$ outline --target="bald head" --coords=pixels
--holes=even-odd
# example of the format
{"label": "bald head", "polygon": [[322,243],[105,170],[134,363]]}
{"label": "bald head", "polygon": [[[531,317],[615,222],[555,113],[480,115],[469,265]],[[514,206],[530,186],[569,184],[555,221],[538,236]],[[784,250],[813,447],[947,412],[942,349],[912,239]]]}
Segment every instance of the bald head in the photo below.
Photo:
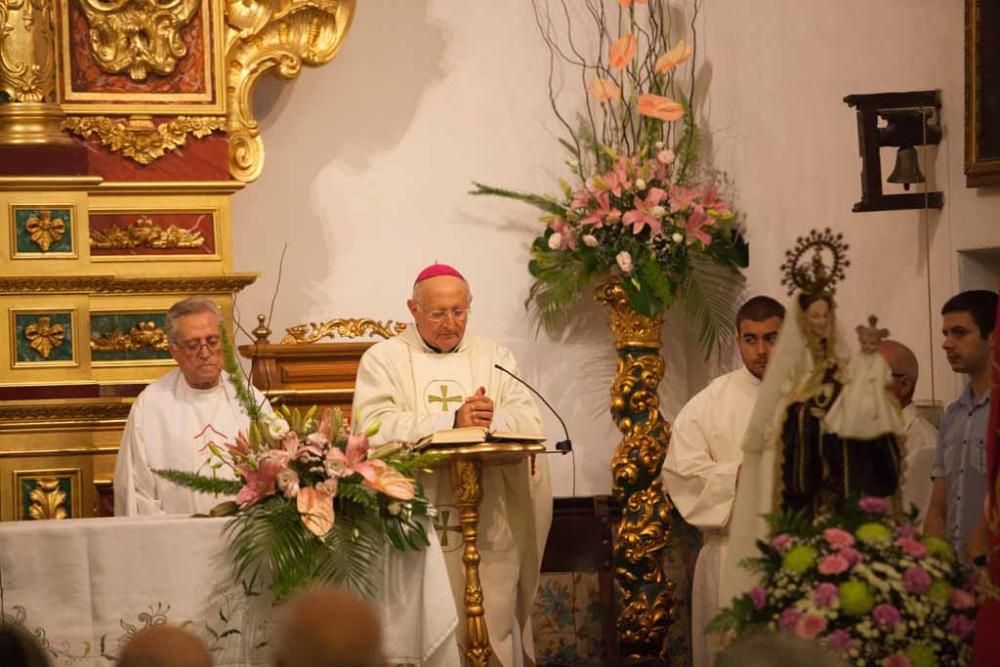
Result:
{"label": "bald head", "polygon": [[381,650],[380,623],[374,610],[367,602],[351,592],[334,589],[315,589],[304,593],[293,599],[283,611],[276,635],[274,662],[275,667],[385,667],[386,663]]}
{"label": "bald head", "polygon": [[213,662],[203,642],[193,633],[178,627],[161,625],[146,628],[140,631],[129,640],[123,648],[117,663],[119,667],[212,667]]}
{"label": "bald head", "polygon": [[893,378],[892,393],[899,401],[902,407],[908,405],[912,400],[919,373],[918,362],[913,352],[906,346],[895,340],[886,339],[879,345],[879,352],[885,360],[891,371]]}
{"label": "bald head", "polygon": [[427,344],[441,352],[451,352],[460,344],[464,336],[471,304],[471,295],[468,284],[463,278],[450,275],[441,275],[422,280],[414,285],[412,298],[406,303],[420,335]]}

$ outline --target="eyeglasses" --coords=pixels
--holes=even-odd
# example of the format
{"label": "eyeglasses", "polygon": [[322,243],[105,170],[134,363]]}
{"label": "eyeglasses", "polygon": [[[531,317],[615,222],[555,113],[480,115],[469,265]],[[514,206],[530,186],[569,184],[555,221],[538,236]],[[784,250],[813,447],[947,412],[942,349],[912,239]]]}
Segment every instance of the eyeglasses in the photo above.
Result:
{"label": "eyeglasses", "polygon": [[189,355],[193,356],[198,354],[203,347],[207,348],[211,353],[218,352],[221,348],[221,337],[217,336],[210,336],[203,340],[198,339],[185,341],[180,341],[174,342],[175,346],[179,348]]}
{"label": "eyeglasses", "polygon": [[463,321],[467,319],[471,309],[467,308],[455,308],[448,310],[444,310],[424,311],[428,319],[433,322],[438,323],[443,321],[450,316],[450,317],[456,321]]}

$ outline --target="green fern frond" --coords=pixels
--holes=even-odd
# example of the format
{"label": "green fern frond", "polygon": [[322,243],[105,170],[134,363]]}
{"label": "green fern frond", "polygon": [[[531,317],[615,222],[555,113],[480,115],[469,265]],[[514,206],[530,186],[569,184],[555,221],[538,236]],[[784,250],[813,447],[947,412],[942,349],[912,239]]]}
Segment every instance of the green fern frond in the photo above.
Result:
{"label": "green fern frond", "polygon": [[377,492],[364,486],[358,482],[348,482],[342,480],[338,488],[337,495],[339,501],[347,501],[355,503],[368,510],[377,512],[379,507]]}
{"label": "green fern frond", "polygon": [[221,479],[216,477],[183,471],[175,469],[158,469],[152,471],[158,476],[186,488],[202,493],[221,495],[234,495],[238,493],[243,485],[240,481]]}
{"label": "green fern frond", "polygon": [[233,386],[240,404],[252,423],[256,422],[261,416],[261,411],[252,392],[247,386],[246,379],[236,357],[236,352],[226,326],[221,326],[220,331],[224,354],[224,369]]}
{"label": "green fern frond", "polygon": [[690,270],[682,292],[685,312],[697,330],[699,343],[707,357],[715,349],[719,349],[732,342],[735,332],[734,323],[745,285],[745,277],[737,270],[717,263],[710,257],[694,253],[690,259]]}
{"label": "green fern frond", "polygon": [[411,477],[419,471],[431,468],[445,458],[443,455],[432,452],[424,452],[415,454],[407,454],[401,457],[390,457],[387,462],[406,476]]}
{"label": "green fern frond", "polygon": [[477,196],[494,196],[519,201],[528,204],[548,213],[562,217],[567,215],[566,207],[551,199],[539,195],[485,185],[477,182],[472,182],[476,189],[468,193]]}
{"label": "green fern frond", "polygon": [[595,266],[584,261],[578,255],[562,252],[554,252],[536,245],[532,250],[533,259],[528,267],[535,280],[531,286],[526,304],[535,327],[553,333],[560,331],[565,325],[570,309],[589,288],[595,277]]}
{"label": "green fern frond", "polygon": [[699,162],[701,143],[701,135],[690,106],[690,102],[685,96],[681,96],[679,101],[684,110],[683,123],[683,132],[677,144],[677,165],[674,175],[674,181],[679,184],[684,184]]}

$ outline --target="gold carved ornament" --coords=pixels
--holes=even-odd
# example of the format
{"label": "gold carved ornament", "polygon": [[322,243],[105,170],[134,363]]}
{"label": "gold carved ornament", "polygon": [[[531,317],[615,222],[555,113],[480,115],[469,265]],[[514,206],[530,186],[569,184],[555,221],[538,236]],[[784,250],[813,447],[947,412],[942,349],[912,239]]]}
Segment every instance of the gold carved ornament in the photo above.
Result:
{"label": "gold carved ornament", "polygon": [[53,349],[57,348],[64,343],[66,334],[62,324],[51,324],[50,316],[40,316],[36,322],[25,327],[24,336],[30,345],[34,349],[45,359],[49,357]]}
{"label": "gold carved ornament", "polygon": [[349,29],[357,0],[286,0],[279,2],[268,0],[226,0],[227,35],[226,42],[228,128],[230,152],[230,171],[236,179],[246,182],[254,181],[260,174],[263,166],[264,153],[259,124],[253,113],[252,100],[253,89],[262,74],[273,71],[282,79],[291,80],[297,77],[303,65],[320,66],[332,60],[341,46]]}
{"label": "gold carved ornament", "polygon": [[124,229],[115,224],[103,230],[92,230],[90,236],[90,247],[97,249],[131,249],[143,247],[161,249],[196,248],[204,246],[205,239],[195,224],[190,230],[171,225],[165,229],[159,226],[148,216],[140,216]]}
{"label": "gold carved ornament", "polygon": [[40,103],[52,101],[55,95],[55,73],[54,0],[6,0],[0,3],[0,88],[7,96],[10,102],[27,103]]}
{"label": "gold carved ornament", "polygon": [[147,348],[157,351],[168,351],[167,335],[154,321],[144,321],[133,326],[127,333],[117,329],[102,335],[92,337],[90,343],[91,350],[97,352],[128,352]]}
{"label": "gold carved ornament", "polygon": [[125,71],[133,81],[145,81],[150,71],[159,75],[167,75],[173,72],[178,61],[188,53],[179,31],[193,19],[202,0],[77,0],[90,27],[89,36],[91,53],[98,67],[108,73],[117,74]]}
{"label": "gold carved ornament", "polygon": [[185,144],[189,133],[197,138],[205,137],[215,131],[225,129],[226,121],[222,117],[208,116],[201,117],[179,116],[156,126],[150,116],[136,115],[126,119],[114,119],[104,116],[68,116],[62,125],[64,129],[85,139],[95,134],[100,142],[112,152],[118,152],[140,164],[146,165]]}
{"label": "gold carved ornament", "polygon": [[52,477],[36,478],[36,485],[29,495],[30,504],[28,509],[29,517],[33,520],[44,520],[53,519],[60,520],[68,518],[68,513],[65,506],[68,499],[66,494],[60,487],[60,479]]}
{"label": "gold carved ornament", "polygon": [[286,329],[286,335],[279,343],[284,344],[297,344],[312,343],[327,337],[332,338],[339,336],[345,338],[357,338],[369,335],[381,337],[387,339],[391,338],[405,330],[407,324],[390,320],[384,322],[368,318],[339,318],[320,323],[313,323],[298,325]]}
{"label": "gold carved ornament", "polygon": [[611,462],[614,495],[623,505],[622,517],[617,525],[614,546],[615,577],[621,592],[621,608],[616,624],[622,654],[626,656],[649,656],[663,653],[667,628],[675,615],[672,605],[674,587],[664,573],[664,557],[670,542],[670,504],[663,491],[659,477],[670,437],[669,426],[659,411],[657,388],[664,375],[665,363],[659,353],[663,318],[648,318],[632,310],[624,292],[615,281],[598,286],[594,297],[608,308],[610,326],[618,352],[617,371],[611,387],[611,414],[616,425],[623,434]]}
{"label": "gold carved ornament", "polygon": [[41,210],[35,215],[31,215],[26,221],[26,230],[29,234],[31,239],[43,252],[47,252],[53,243],[58,242],[65,234],[65,222],[58,218],[52,218],[50,210]]}

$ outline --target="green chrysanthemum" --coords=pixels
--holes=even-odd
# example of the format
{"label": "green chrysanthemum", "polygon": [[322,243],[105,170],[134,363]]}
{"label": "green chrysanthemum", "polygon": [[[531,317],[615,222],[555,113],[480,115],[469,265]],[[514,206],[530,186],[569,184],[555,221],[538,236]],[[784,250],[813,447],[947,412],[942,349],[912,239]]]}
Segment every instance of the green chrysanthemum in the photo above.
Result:
{"label": "green chrysanthemum", "polygon": [[950,563],[954,557],[954,553],[950,544],[946,540],[936,537],[928,536],[923,538],[923,543],[927,548],[930,555],[940,558]]}
{"label": "green chrysanthemum", "polygon": [[871,522],[862,525],[857,529],[856,534],[859,541],[873,546],[890,544],[892,538],[892,533],[890,529],[881,523]]}
{"label": "green chrysanthemum", "polygon": [[817,557],[817,551],[814,547],[807,545],[798,545],[789,550],[784,556],[782,560],[782,568],[796,574],[802,574],[809,570],[815,562]]}
{"label": "green chrysanthemum", "polygon": [[937,663],[933,649],[924,643],[914,642],[906,649],[904,653],[911,663],[913,667],[935,667]]}
{"label": "green chrysanthemum", "polygon": [[858,616],[866,614],[874,607],[875,600],[871,590],[867,583],[857,580],[852,579],[839,585],[838,590],[841,608],[844,613]]}
{"label": "green chrysanthemum", "polygon": [[936,579],[927,591],[927,597],[933,602],[940,605],[944,605],[948,603],[952,588],[950,584],[946,581],[941,579]]}

